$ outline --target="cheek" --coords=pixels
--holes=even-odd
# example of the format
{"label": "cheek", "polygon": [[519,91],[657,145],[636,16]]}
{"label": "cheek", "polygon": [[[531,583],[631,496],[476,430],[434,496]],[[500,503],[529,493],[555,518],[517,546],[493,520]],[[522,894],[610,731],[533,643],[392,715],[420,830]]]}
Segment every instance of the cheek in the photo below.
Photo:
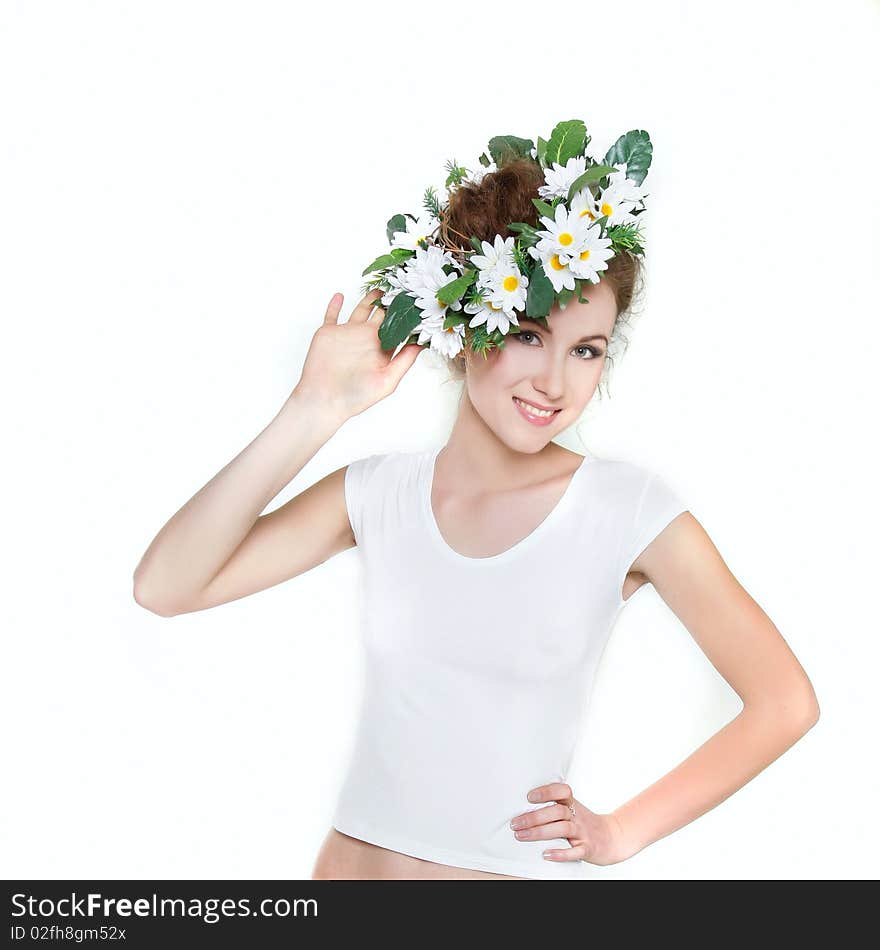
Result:
{"label": "cheek", "polygon": [[526,370],[528,362],[525,345],[510,339],[502,350],[493,351],[484,368],[486,379],[492,386],[499,387],[514,385]]}
{"label": "cheek", "polygon": [[476,363],[468,373],[467,386],[470,400],[472,404],[484,418],[494,415],[500,405],[510,398],[510,394],[521,380],[522,376],[515,366],[516,360],[508,357],[506,353],[493,351],[485,361],[481,356],[476,358]]}

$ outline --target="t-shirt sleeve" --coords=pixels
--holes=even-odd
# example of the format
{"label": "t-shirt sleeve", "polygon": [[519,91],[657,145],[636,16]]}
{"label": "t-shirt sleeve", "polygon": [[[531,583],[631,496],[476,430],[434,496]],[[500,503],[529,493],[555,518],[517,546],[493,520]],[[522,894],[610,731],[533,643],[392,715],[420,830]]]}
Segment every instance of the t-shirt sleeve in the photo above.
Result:
{"label": "t-shirt sleeve", "polygon": [[365,516],[369,503],[370,476],[381,456],[375,454],[363,458],[357,459],[349,463],[345,470],[344,484],[345,501],[352,530],[357,544],[361,546],[364,540],[365,526]]}
{"label": "t-shirt sleeve", "polygon": [[689,509],[687,504],[679,494],[666,480],[656,473],[646,472],[644,484],[635,511],[635,516],[624,547],[624,557],[621,566],[621,586],[634,561],[677,515]]}

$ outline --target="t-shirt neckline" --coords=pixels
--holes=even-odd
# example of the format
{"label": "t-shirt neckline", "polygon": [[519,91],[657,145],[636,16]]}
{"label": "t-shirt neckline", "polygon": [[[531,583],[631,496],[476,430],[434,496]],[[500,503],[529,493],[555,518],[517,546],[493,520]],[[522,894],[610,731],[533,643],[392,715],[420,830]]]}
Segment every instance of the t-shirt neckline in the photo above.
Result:
{"label": "t-shirt neckline", "polygon": [[421,507],[431,535],[437,547],[453,560],[469,565],[496,564],[520,554],[532,545],[563,513],[567,507],[567,503],[573,494],[573,488],[582,473],[588,466],[591,456],[589,452],[585,453],[581,462],[570,477],[564,491],[554,506],[541,522],[527,535],[502,552],[486,557],[473,557],[462,554],[450,546],[441,533],[432,508],[431,499],[436,459],[443,445],[426,450],[421,483]]}

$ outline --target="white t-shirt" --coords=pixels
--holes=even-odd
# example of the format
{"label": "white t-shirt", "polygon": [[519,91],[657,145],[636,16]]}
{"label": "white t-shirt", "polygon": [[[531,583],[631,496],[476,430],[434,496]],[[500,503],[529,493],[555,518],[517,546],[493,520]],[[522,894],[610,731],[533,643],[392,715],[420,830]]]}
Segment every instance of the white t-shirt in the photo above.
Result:
{"label": "white t-shirt", "polygon": [[[361,561],[362,642],[365,674],[362,708],[348,771],[333,817],[333,826],[343,833],[401,853],[444,864],[528,878],[565,879],[587,877],[587,863],[543,859],[544,849],[571,847],[567,838],[520,841],[508,824],[515,815],[551,804],[527,802],[527,791],[537,786],[566,780],[598,661],[621,607],[623,580],[636,557],[685,506],[663,478],[633,463],[599,458],[588,452],[553,511],[528,536],[496,556],[475,559],[455,552],[442,537],[429,502],[437,449],[376,454],[352,462],[345,473],[345,498]],[[588,801],[589,790],[573,789],[575,796]]]}

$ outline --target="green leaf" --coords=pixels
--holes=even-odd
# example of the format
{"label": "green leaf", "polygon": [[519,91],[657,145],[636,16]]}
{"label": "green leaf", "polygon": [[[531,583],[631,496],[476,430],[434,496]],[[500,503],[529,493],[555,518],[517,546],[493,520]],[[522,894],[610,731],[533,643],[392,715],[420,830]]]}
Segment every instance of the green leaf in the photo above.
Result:
{"label": "green leaf", "polygon": [[560,309],[564,310],[573,295],[573,291],[567,288],[563,288],[558,295],[558,300]]}
{"label": "green leaf", "polygon": [[544,271],[542,261],[537,261],[529,278],[526,301],[526,313],[528,317],[539,317],[548,315],[553,304],[555,296],[553,285]]}
{"label": "green leaf", "polygon": [[414,256],[414,251],[403,248],[393,248],[391,252],[380,256],[367,268],[362,272],[362,276],[386,269],[386,268],[399,265],[404,261]]}
{"label": "green leaf", "polygon": [[506,162],[516,158],[530,158],[530,152],[534,145],[532,140],[509,135],[493,136],[489,143],[489,151],[498,168],[502,167]]}
{"label": "green leaf", "polygon": [[404,214],[396,214],[387,222],[386,231],[387,238],[390,244],[392,242],[394,233],[401,231],[406,231],[406,218]]}
{"label": "green leaf", "polygon": [[583,286],[592,282],[587,279],[576,279],[576,284],[578,296],[578,301],[583,304],[588,304],[590,301],[583,296]]}
{"label": "green leaf", "polygon": [[378,335],[383,350],[392,351],[402,342],[406,340],[422,319],[422,312],[416,304],[415,298],[401,291],[393,300],[387,310],[378,331]]}
{"label": "green leaf", "polygon": [[613,165],[623,162],[627,162],[627,169],[626,176],[637,184],[641,184],[646,176],[651,164],[653,147],[648,133],[643,130],[631,130],[618,138],[608,151],[602,161],[606,164]]}
{"label": "green leaf", "polygon": [[605,215],[598,218],[589,226],[592,227],[598,227],[600,230],[601,237],[609,237],[605,228],[609,215]]}
{"label": "green leaf", "polygon": [[537,140],[537,144],[536,149],[538,162],[543,167],[547,167],[546,157],[548,142],[539,136]]}
{"label": "green leaf", "polygon": [[483,167],[487,167],[491,164],[490,160],[484,152],[479,157],[479,162]]}
{"label": "green leaf", "polygon": [[557,124],[552,133],[547,145],[546,156],[548,166],[554,163],[558,163],[564,167],[569,159],[583,154],[587,138],[585,123],[580,119],[562,121]]}
{"label": "green leaf", "polygon": [[555,211],[553,206],[542,200],[537,198],[531,198],[532,202],[541,214],[548,217],[552,220],[554,220]]}
{"label": "green leaf", "polygon": [[597,181],[615,170],[613,166],[603,165],[597,165],[591,166],[571,184],[566,201],[570,202],[575,195],[586,186]]}
{"label": "green leaf", "polygon": [[539,237],[536,230],[530,224],[521,222],[512,222],[507,225],[508,230],[520,234],[519,242],[522,247],[526,248],[534,245],[538,243]]}
{"label": "green leaf", "polygon": [[484,253],[481,240],[475,236],[471,236],[469,240],[472,245],[478,254],[483,255]]}
{"label": "green leaf", "polygon": [[460,299],[467,289],[473,282],[476,276],[476,270],[468,270],[462,275],[440,287],[437,293],[437,298],[440,303],[447,306]]}

